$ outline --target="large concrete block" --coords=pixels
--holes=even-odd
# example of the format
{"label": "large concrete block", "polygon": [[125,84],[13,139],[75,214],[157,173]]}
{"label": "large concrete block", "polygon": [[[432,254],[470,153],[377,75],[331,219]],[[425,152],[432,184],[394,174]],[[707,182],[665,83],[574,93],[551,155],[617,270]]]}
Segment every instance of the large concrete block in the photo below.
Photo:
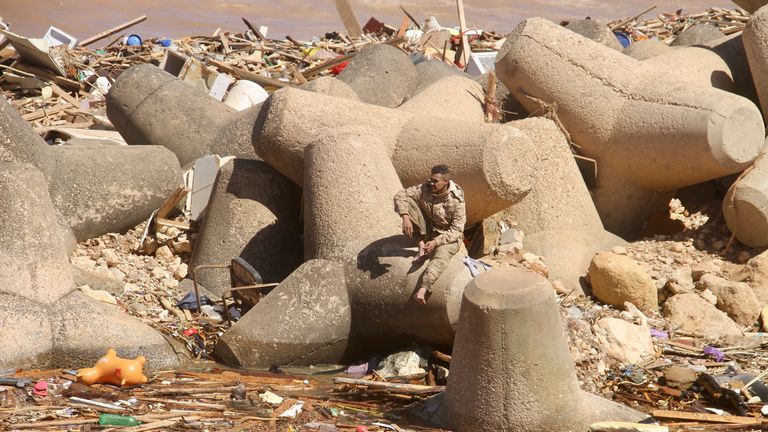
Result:
{"label": "large concrete block", "polygon": [[713,23],[697,23],[680,33],[671,44],[673,46],[686,46],[701,45],[723,37],[724,36],[717,25]]}
{"label": "large concrete block", "polygon": [[541,159],[532,190],[525,198],[500,213],[502,218],[514,221],[525,234],[523,245],[526,250],[543,257],[549,268],[551,279],[561,279],[570,289],[581,292],[580,278],[584,276],[595,253],[625,243],[622,239],[605,231],[588,190],[582,178],[564,135],[554,121],[541,117],[534,117],[505,124],[520,129],[538,146],[537,150]]}
{"label": "large concrete block", "polygon": [[54,207],[60,211],[76,236],[80,240],[96,237],[108,232],[124,232],[143,221],[168,198],[182,182],[180,166],[176,156],[166,148],[158,146],[130,146],[79,144],[73,145],[56,146],[50,149],[55,163],[51,166],[49,188]]}
{"label": "large concrete block", "polygon": [[454,66],[438,60],[425,60],[415,65],[417,76],[417,85],[414,92],[414,96],[419,94],[422,91],[446,77],[453,76],[464,77],[468,77],[470,76]]}
{"label": "large concrete block", "polygon": [[220,339],[215,349],[215,353],[218,359],[228,364],[247,367],[298,364],[310,364],[336,362],[343,357],[347,347],[351,323],[351,314],[343,268],[340,264],[323,260],[309,260],[293,273],[253,308]]}
{"label": "large concrete block", "polygon": [[431,116],[449,118],[480,123],[484,122],[485,117],[483,104],[485,97],[483,90],[478,83],[467,76],[455,75],[449,75],[437,81],[423,89],[409,100],[402,104],[398,109],[416,114],[425,113]]}
{"label": "large concrete block", "polygon": [[374,137],[349,134],[340,136],[334,145],[321,143],[309,145],[305,150],[304,195],[304,247],[306,259],[323,259],[342,262],[376,240],[398,233],[402,222],[392,208],[391,199],[402,187],[384,146],[370,143]]}
{"label": "large concrete block", "polygon": [[29,163],[41,171],[46,179],[56,215],[60,215],[60,224],[72,229],[77,239],[82,240],[106,233],[123,231],[145,220],[181,182],[181,171],[175,156],[164,149],[156,147],[138,149],[112,145],[80,145],[48,146],[10,104],[3,100],[0,104],[0,136],[5,136],[0,151],[0,157],[5,161]]}
{"label": "large concrete block", "polygon": [[722,210],[727,226],[740,242],[751,247],[760,248],[768,246],[768,180],[768,158],[764,154],[737,179],[723,199],[722,204]]}
{"label": "large concrete block", "polygon": [[745,27],[742,38],[758,97],[763,108],[763,116],[768,122],[768,7],[763,6],[754,13]]}
{"label": "large concrete block", "polygon": [[434,420],[454,430],[469,431],[553,431],[586,430],[595,421],[638,421],[647,415],[581,391],[579,387],[552,287],[549,282],[537,274],[523,269],[510,267],[483,273],[470,282],[464,293],[456,338],[452,355],[451,372],[444,398]]}
{"label": "large concrete block", "polygon": [[417,74],[414,66],[407,54],[395,47],[385,44],[378,44],[371,47],[364,48],[351,59],[345,69],[338,75],[338,79],[349,85],[363,102],[391,108],[395,108],[411,97],[417,86]]}
{"label": "large concrete block", "polygon": [[[205,264],[228,264],[233,257],[242,257],[260,273],[265,283],[280,282],[300,265],[302,258],[300,211],[300,191],[298,187],[262,161],[236,159],[221,167],[214,184],[206,215],[192,259],[192,267]],[[231,285],[229,274],[222,270],[202,270],[197,276],[197,280],[208,289],[220,293]]]}
{"label": "large concrete block", "polygon": [[254,157],[250,144],[243,147],[240,140],[222,139],[219,135],[226,125],[253,110],[259,110],[258,106],[238,113],[233,109],[173,76],[150,64],[142,64],[130,68],[121,74],[107,94],[107,115],[129,145],[163,145],[177,155],[182,167],[209,153],[242,157]]}
{"label": "large concrete block", "polygon": [[362,136],[376,136],[376,142],[384,143],[402,183],[408,185],[421,183],[433,164],[445,163],[450,166],[455,178],[464,190],[467,201],[468,224],[479,221],[521,199],[531,188],[537,165],[536,145],[518,130],[500,125],[484,124],[473,121],[461,121],[393,110],[292,89],[284,89],[273,94],[267,102],[254,130],[256,152],[267,162],[296,183],[301,184],[304,171],[304,148],[311,143],[320,142],[333,144],[339,131],[345,131],[354,125],[355,131]]}
{"label": "large concrete block", "polygon": [[0,163],[0,213],[4,216],[0,228],[0,276],[5,282],[0,289],[0,323],[4,331],[0,332],[0,368],[32,368],[81,367],[92,364],[112,346],[124,355],[139,354],[147,356],[153,367],[178,367],[180,362],[176,353],[162,335],[140,321],[125,314],[117,307],[101,304],[75,290],[63,234],[58,225],[43,174],[29,164]]}
{"label": "large concrete block", "polygon": [[674,189],[741,171],[756,157],[763,145],[764,126],[758,110],[749,100],[723,91],[685,84],[667,77],[666,70],[660,71],[566,30],[544,19],[535,18],[523,21],[509,37],[499,54],[496,72],[517,99],[530,111],[541,108],[541,103],[556,103],[558,117],[584,155],[597,160],[599,173],[593,199],[605,227],[616,234],[631,237],[638,234],[650,211],[662,207]]}

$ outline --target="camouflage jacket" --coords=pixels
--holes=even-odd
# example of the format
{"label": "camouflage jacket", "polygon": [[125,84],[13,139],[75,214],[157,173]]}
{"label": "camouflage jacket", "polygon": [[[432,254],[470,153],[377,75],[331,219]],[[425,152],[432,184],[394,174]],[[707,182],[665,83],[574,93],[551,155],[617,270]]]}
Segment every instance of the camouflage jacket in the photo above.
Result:
{"label": "camouflage jacket", "polygon": [[466,210],[463,190],[454,182],[450,181],[448,191],[440,195],[433,195],[426,184],[417,185],[400,191],[394,197],[396,211],[401,215],[409,213],[408,197],[413,199],[417,203],[423,214],[426,221],[431,227],[433,232],[428,235],[435,240],[438,246],[461,241],[466,221]]}

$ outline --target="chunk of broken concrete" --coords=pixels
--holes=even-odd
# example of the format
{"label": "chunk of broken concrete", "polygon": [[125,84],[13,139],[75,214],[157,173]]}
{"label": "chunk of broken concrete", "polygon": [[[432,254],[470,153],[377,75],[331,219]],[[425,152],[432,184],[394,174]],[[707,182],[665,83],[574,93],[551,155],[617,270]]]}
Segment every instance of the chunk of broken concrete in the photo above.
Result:
{"label": "chunk of broken concrete", "polygon": [[602,330],[596,335],[605,348],[608,355],[625,365],[633,364],[637,364],[656,356],[649,328],[645,326],[633,324],[618,318],[604,318],[596,322],[596,327]]}
{"label": "chunk of broken concrete", "polygon": [[715,341],[720,340],[727,336],[738,336],[742,334],[741,330],[738,325],[723,312],[696,294],[678,294],[667,300],[664,306],[664,315],[672,326],[686,332]]}
{"label": "chunk of broken concrete", "polygon": [[658,306],[658,296],[657,289],[652,279],[636,261],[628,257],[607,252],[599,252],[593,258],[589,268],[588,273],[593,295],[601,301],[619,308],[623,308],[625,302],[630,302],[645,312],[655,312]]}

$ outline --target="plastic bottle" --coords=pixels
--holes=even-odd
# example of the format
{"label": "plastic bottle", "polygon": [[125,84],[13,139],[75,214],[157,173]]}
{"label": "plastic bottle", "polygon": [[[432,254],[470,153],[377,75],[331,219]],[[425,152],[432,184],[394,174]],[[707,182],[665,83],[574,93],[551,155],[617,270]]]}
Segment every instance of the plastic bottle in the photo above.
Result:
{"label": "plastic bottle", "polygon": [[100,414],[98,422],[101,425],[124,426],[136,426],[141,424],[141,422],[135,418],[131,416],[125,416],[113,414]]}

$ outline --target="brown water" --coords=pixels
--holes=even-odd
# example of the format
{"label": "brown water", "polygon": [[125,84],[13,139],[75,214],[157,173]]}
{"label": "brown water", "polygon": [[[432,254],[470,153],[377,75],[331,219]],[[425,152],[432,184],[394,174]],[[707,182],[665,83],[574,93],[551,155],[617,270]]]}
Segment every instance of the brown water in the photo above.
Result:
{"label": "brown water", "polygon": [[[205,0],[0,0],[0,16],[11,25],[12,30],[25,36],[41,36],[51,24],[82,39],[140,15],[148,15],[148,20],[127,31],[147,37],[159,36],[178,37],[196,34],[210,34],[220,27],[224,30],[241,31],[245,29],[240,17],[245,17],[255,25],[268,25],[270,38],[282,38],[288,34],[304,39],[330,31],[343,29],[332,0],[307,1],[297,0],[270,1],[266,0],[235,1]],[[508,32],[524,17],[541,16],[557,21],[562,19],[590,17],[604,19],[625,17],[636,14],[649,5],[650,0],[638,0],[606,2],[590,0],[577,0],[570,2],[542,0],[505,1],[501,0],[464,0],[467,26]],[[351,0],[359,18],[363,25],[372,15],[397,28],[403,16],[398,5],[402,5],[420,21],[433,14],[444,27],[458,24],[455,0],[405,0],[401,2],[378,0]],[[699,12],[710,6],[733,7],[731,2],[720,0],[681,0],[673,2],[659,2],[660,7],[651,13],[672,12],[681,8],[686,12]]]}

